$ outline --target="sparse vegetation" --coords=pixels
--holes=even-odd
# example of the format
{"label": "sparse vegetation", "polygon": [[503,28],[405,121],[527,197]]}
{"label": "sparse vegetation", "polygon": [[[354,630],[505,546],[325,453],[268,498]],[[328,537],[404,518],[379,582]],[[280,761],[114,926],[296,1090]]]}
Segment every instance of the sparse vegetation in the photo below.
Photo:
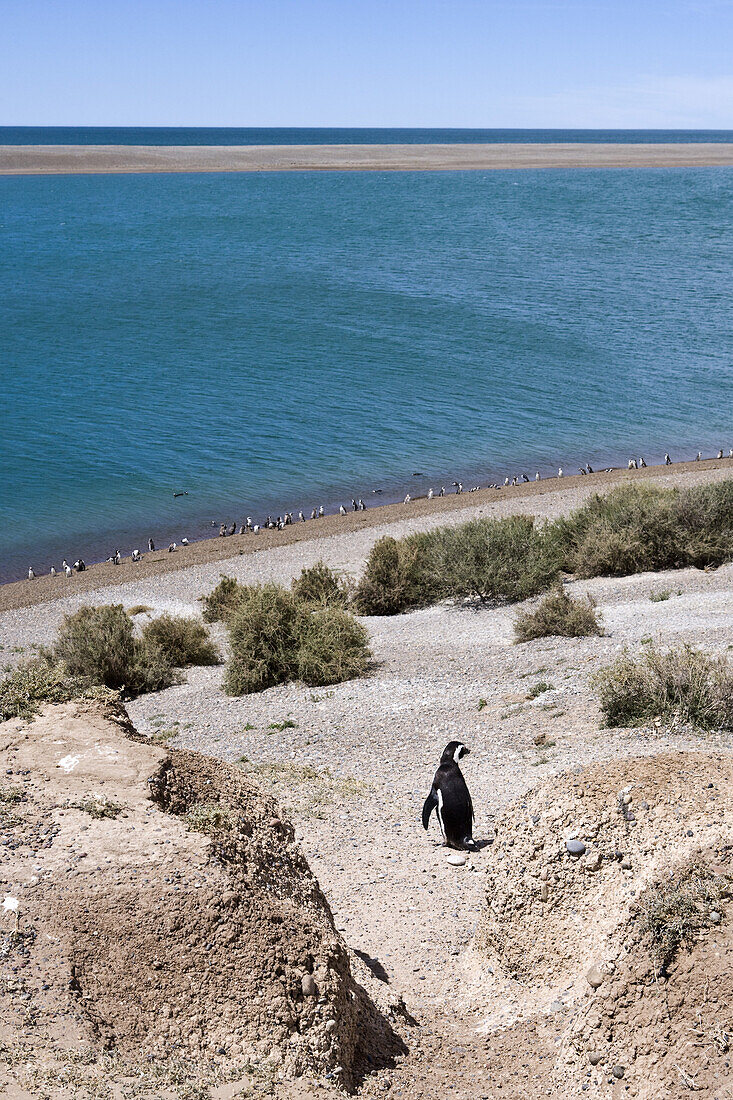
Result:
{"label": "sparse vegetation", "polygon": [[215,802],[196,803],[185,815],[184,819],[189,829],[199,832],[210,833],[229,827],[233,822],[233,814],[230,808]]}
{"label": "sparse vegetation", "polygon": [[691,947],[701,932],[712,925],[711,914],[730,890],[730,877],[717,874],[701,862],[692,862],[675,875],[648,891],[641,900],[642,930],[649,936],[651,952],[656,970],[666,970],[681,946]]}
{"label": "sparse vegetation", "polygon": [[128,609],[128,614],[132,617],[142,614],[150,612],[153,610],[150,606],[143,604],[136,604]]}
{"label": "sparse vegetation", "polygon": [[577,637],[602,634],[602,628],[600,616],[591,600],[581,601],[572,599],[561,585],[556,590],[545,596],[536,608],[520,612],[514,624],[516,641],[521,643],[548,636]]}
{"label": "sparse vegetation", "polygon": [[244,755],[239,762],[245,772],[253,776],[277,797],[279,802],[297,810],[301,815],[321,817],[326,809],[335,802],[360,797],[369,790],[369,783],[350,777],[335,777],[328,768],[318,769],[288,761],[254,764]]}
{"label": "sparse vegetation", "polygon": [[216,587],[206,596],[202,597],[202,602],[204,606],[203,615],[204,621],[209,623],[220,621],[226,622],[246,594],[246,587],[242,585],[234,578],[222,575]]}
{"label": "sparse vegetation", "polygon": [[115,818],[121,813],[123,808],[102,795],[90,796],[77,802],[71,803],[72,807],[80,810],[88,814],[95,819]]}
{"label": "sparse vegetation", "polygon": [[669,599],[673,594],[671,589],[662,589],[651,593],[649,598],[651,602],[663,602]]}
{"label": "sparse vegetation", "polygon": [[173,667],[204,666],[218,664],[221,658],[216,646],[212,643],[204,624],[195,619],[164,614],[147,623],[142,631],[143,644],[160,650]]}
{"label": "sparse vegetation", "polygon": [[553,685],[544,681],[539,681],[530,688],[527,694],[527,698],[531,700],[536,698],[541,694],[554,689]]}
{"label": "sparse vegetation", "polygon": [[332,684],[360,675],[365,671],[369,657],[367,631],[349,613],[337,607],[317,606],[300,601],[293,592],[275,584],[247,587],[228,621],[231,647],[231,655],[225,675],[225,689],[228,694],[239,695],[259,691],[279,683],[301,680],[312,686]]}
{"label": "sparse vegetation", "polygon": [[268,729],[283,733],[286,729],[292,729],[297,728],[297,723],[290,719],[279,722],[273,722],[268,725]]}
{"label": "sparse vegetation", "polygon": [[39,712],[44,704],[67,702],[84,691],[84,683],[70,676],[47,656],[42,656],[25,661],[9,671],[0,682],[0,722],[13,718],[29,719]]}
{"label": "sparse vegetation", "polygon": [[598,693],[602,712],[607,724],[612,727],[638,725],[658,719],[685,722],[703,729],[733,729],[733,669],[725,656],[712,656],[687,646],[680,649],[663,651],[650,644],[637,659],[626,651],[611,665],[595,674],[593,683]]}
{"label": "sparse vegetation", "polygon": [[349,602],[349,589],[347,584],[339,573],[329,567],[323,560],[319,560],[315,565],[303,569],[292,585],[293,596],[301,602],[324,606],[345,608]]}

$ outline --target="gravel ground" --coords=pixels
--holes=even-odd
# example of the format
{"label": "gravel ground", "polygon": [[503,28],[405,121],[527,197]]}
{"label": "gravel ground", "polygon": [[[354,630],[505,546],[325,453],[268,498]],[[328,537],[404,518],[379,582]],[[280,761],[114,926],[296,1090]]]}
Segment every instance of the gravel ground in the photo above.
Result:
{"label": "gravel ground", "polygon": [[[455,1041],[454,1023],[444,1011],[463,983],[463,949],[470,942],[483,901],[481,868],[491,859],[492,820],[503,808],[541,778],[596,761],[684,748],[728,747],[728,739],[691,737],[662,731],[603,731],[588,677],[623,648],[640,649],[650,639],[663,643],[687,642],[721,653],[733,640],[733,564],[713,571],[686,570],[571,583],[571,595],[592,595],[604,617],[605,636],[580,639],[545,639],[515,646],[512,627],[517,608],[476,608],[446,604],[402,616],[365,619],[375,657],[368,677],[323,690],[288,684],[239,700],[221,693],[222,667],[190,670],[185,684],[133,701],[127,709],[140,731],[234,762],[244,757],[288,807],[308,859],[323,888],[347,942],[382,971],[435,1042]],[[380,528],[293,545],[102,590],[97,598],[188,614],[224,570],[244,580],[288,579],[321,556],[331,564],[356,573]],[[476,809],[476,837],[489,843],[460,870],[449,867],[434,823],[426,837],[420,826],[420,810],[445,743],[460,738],[473,750],[463,767]],[[50,641],[61,614],[96,597],[88,593],[0,615],[0,635],[11,660],[13,648]],[[577,488],[523,501],[499,502],[480,511],[497,515],[520,510],[550,518],[577,505],[583,492]],[[395,1071],[395,1095],[419,1098],[421,1085]],[[481,1074],[449,1095],[482,1097]],[[461,1018],[462,1043],[481,1019]],[[389,530],[399,535],[417,525],[403,519]],[[550,686],[532,700],[527,692],[540,681]],[[473,510],[452,512],[450,522],[464,520]],[[676,482],[706,479],[687,473]],[[662,591],[669,596],[656,602],[649,597]]]}

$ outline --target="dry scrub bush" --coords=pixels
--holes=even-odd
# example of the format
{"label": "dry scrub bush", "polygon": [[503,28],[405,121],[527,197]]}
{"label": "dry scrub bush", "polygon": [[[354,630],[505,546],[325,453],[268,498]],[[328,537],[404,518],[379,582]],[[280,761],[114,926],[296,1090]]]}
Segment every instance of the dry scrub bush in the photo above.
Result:
{"label": "dry scrub bush", "polygon": [[485,600],[498,600],[518,601],[529,597],[547,588],[557,578],[558,568],[543,532],[535,526],[534,517],[515,515],[500,520],[478,519],[455,528],[443,544],[442,573],[447,594],[457,597],[475,597]]}
{"label": "dry scrub bush", "polygon": [[317,608],[303,617],[300,625],[297,658],[297,678],[311,686],[324,686],[353,679],[365,673],[370,656],[367,631],[352,615],[337,607]]}
{"label": "dry scrub bush", "polygon": [[0,682],[0,721],[16,718],[29,719],[39,711],[41,707],[47,703],[61,703],[66,702],[83,691],[83,684],[71,677],[61,668],[47,657],[35,657],[16,666]]}
{"label": "dry scrub bush", "polygon": [[133,694],[155,691],[171,686],[177,679],[173,666],[161,649],[135,637],[132,620],[121,605],[105,605],[98,607],[86,606],[65,617],[61,624],[53,655],[65,668],[70,675],[90,684],[97,684],[114,689],[124,689]]}
{"label": "dry scrub bush", "polygon": [[246,588],[233,578],[222,575],[216,587],[206,596],[202,597],[202,602],[204,606],[203,615],[204,621],[209,623],[219,621],[226,621],[236,608],[246,593]]}
{"label": "dry scrub bush", "polygon": [[244,595],[228,621],[231,655],[226,671],[224,684],[227,694],[238,695],[259,691],[274,685],[299,679],[313,686],[337,683],[361,674],[365,670],[369,657],[366,630],[347,612],[337,607],[317,607],[299,600],[294,593],[276,584],[269,583],[244,589]]}
{"label": "dry scrub bush", "polygon": [[615,576],[687,566],[719,565],[733,557],[733,479],[683,490],[637,485],[624,486],[603,496],[595,495],[567,517],[561,517],[548,528],[548,536],[554,544],[559,560],[566,571],[584,578],[602,575]]}
{"label": "dry scrub bush", "polygon": [[682,945],[691,946],[702,931],[712,925],[711,914],[724,896],[729,896],[730,882],[727,876],[718,874],[699,862],[693,862],[668,879],[647,891],[640,903],[643,932],[649,936],[650,948],[656,970],[666,970]]}
{"label": "dry scrub bush", "polygon": [[602,634],[602,627],[599,615],[590,599],[583,601],[573,600],[561,585],[553,592],[546,595],[535,609],[520,612],[514,624],[516,641],[520,643],[543,637],[552,636],[577,637]]}
{"label": "dry scrub bush", "polygon": [[326,606],[347,607],[349,600],[349,588],[340,574],[330,568],[323,560],[319,560],[315,565],[302,569],[300,576],[293,581],[292,588],[293,595],[301,602]]}
{"label": "dry scrub bush", "polygon": [[142,631],[142,641],[144,645],[159,649],[172,666],[177,668],[214,665],[220,662],[220,655],[215,645],[210,641],[208,632],[202,623],[194,619],[163,614],[145,625]]}
{"label": "dry scrub bush", "polygon": [[438,531],[429,534],[413,535],[398,540],[390,536],[383,537],[374,544],[368,557],[364,573],[357,587],[354,600],[356,611],[366,615],[391,615],[430,604],[445,595],[433,552],[437,544]]}
{"label": "dry scrub bush", "polygon": [[592,681],[598,693],[602,713],[609,727],[640,725],[658,718],[668,721],[680,721],[705,729],[733,729],[733,669],[725,657],[715,657],[686,646],[677,650],[661,651],[650,645],[636,660],[627,653],[622,654],[614,663],[596,674]]}

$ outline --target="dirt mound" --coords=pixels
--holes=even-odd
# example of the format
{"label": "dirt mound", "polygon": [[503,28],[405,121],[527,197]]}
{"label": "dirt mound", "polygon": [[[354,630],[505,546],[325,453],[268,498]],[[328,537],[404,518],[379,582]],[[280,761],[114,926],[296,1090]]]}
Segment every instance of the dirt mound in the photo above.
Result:
{"label": "dirt mound", "polygon": [[401,1011],[398,1003],[384,1004],[380,1014],[364,988],[368,971],[355,969],[318,885],[276,805],[235,768],[190,752],[170,750],[135,737],[124,712],[99,705],[71,704],[49,709],[33,723],[9,722],[0,727],[0,824],[3,828],[2,890],[9,900],[1,916],[0,1086],[12,1084],[18,1095],[65,1096],[66,1081],[135,1079],[141,1095],[180,1095],[181,1082],[203,1080],[230,1096],[231,1081],[247,1082],[264,1096],[281,1081],[319,1075],[351,1089],[366,1064],[395,1053],[401,1046],[385,1015]]}
{"label": "dirt mound", "polygon": [[[595,994],[592,990],[565,1035],[553,1078],[558,1095],[586,1095],[591,1098],[628,1095],[644,1100],[682,1098],[691,1094],[712,1098],[730,1095],[733,1034],[733,924],[725,919],[725,903],[732,887],[730,850],[697,856],[691,868],[684,868],[672,879],[666,876],[640,898],[617,958]],[[650,932],[648,913],[660,895],[668,899],[664,915],[674,939],[695,910],[701,927],[664,962],[660,957],[654,934],[659,938],[660,930],[655,924]],[[685,897],[685,874],[706,874],[717,881],[722,894],[713,911],[697,904],[691,913],[679,899]]]}
{"label": "dirt mound", "polygon": [[497,837],[487,877],[487,908],[477,933],[473,956],[494,999],[482,1029],[486,1035],[547,1013],[564,1021],[564,1033],[554,1071],[556,1095],[637,1096],[646,1100],[686,1095],[691,1089],[721,1097],[721,1081],[732,1081],[730,1048],[733,1041],[732,931],[726,913],[733,877],[733,759],[720,753],[673,753],[599,765],[546,781],[509,809],[497,824]]}

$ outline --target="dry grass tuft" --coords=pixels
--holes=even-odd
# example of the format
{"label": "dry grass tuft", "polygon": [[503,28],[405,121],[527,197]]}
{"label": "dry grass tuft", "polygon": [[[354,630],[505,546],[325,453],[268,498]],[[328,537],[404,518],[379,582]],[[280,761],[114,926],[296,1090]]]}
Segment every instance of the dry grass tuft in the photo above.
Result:
{"label": "dry grass tuft", "polygon": [[159,649],[173,667],[206,666],[218,664],[221,659],[218,649],[211,641],[205,626],[195,619],[164,614],[147,623],[142,631],[142,640],[144,645]]}
{"label": "dry grass tuft", "polygon": [[561,586],[543,598],[534,610],[520,612],[514,624],[516,641],[520,643],[543,637],[554,636],[576,637],[603,634],[601,618],[591,600],[579,601],[572,599]]}
{"label": "dry grass tuft", "polygon": [[[700,862],[693,862],[676,875],[647,891],[641,900],[642,930],[649,937],[652,956],[656,970],[666,970],[681,946],[691,946],[702,931],[716,923],[711,917],[730,890],[730,878],[719,874]],[[718,911],[718,921],[722,917]]]}
{"label": "dry grass tuft", "polygon": [[679,721],[707,730],[733,730],[733,669],[725,656],[715,657],[687,646],[676,650],[660,651],[651,643],[637,659],[625,652],[611,665],[597,673],[592,682],[598,693],[602,712],[609,727],[640,725],[658,719],[670,722]]}

